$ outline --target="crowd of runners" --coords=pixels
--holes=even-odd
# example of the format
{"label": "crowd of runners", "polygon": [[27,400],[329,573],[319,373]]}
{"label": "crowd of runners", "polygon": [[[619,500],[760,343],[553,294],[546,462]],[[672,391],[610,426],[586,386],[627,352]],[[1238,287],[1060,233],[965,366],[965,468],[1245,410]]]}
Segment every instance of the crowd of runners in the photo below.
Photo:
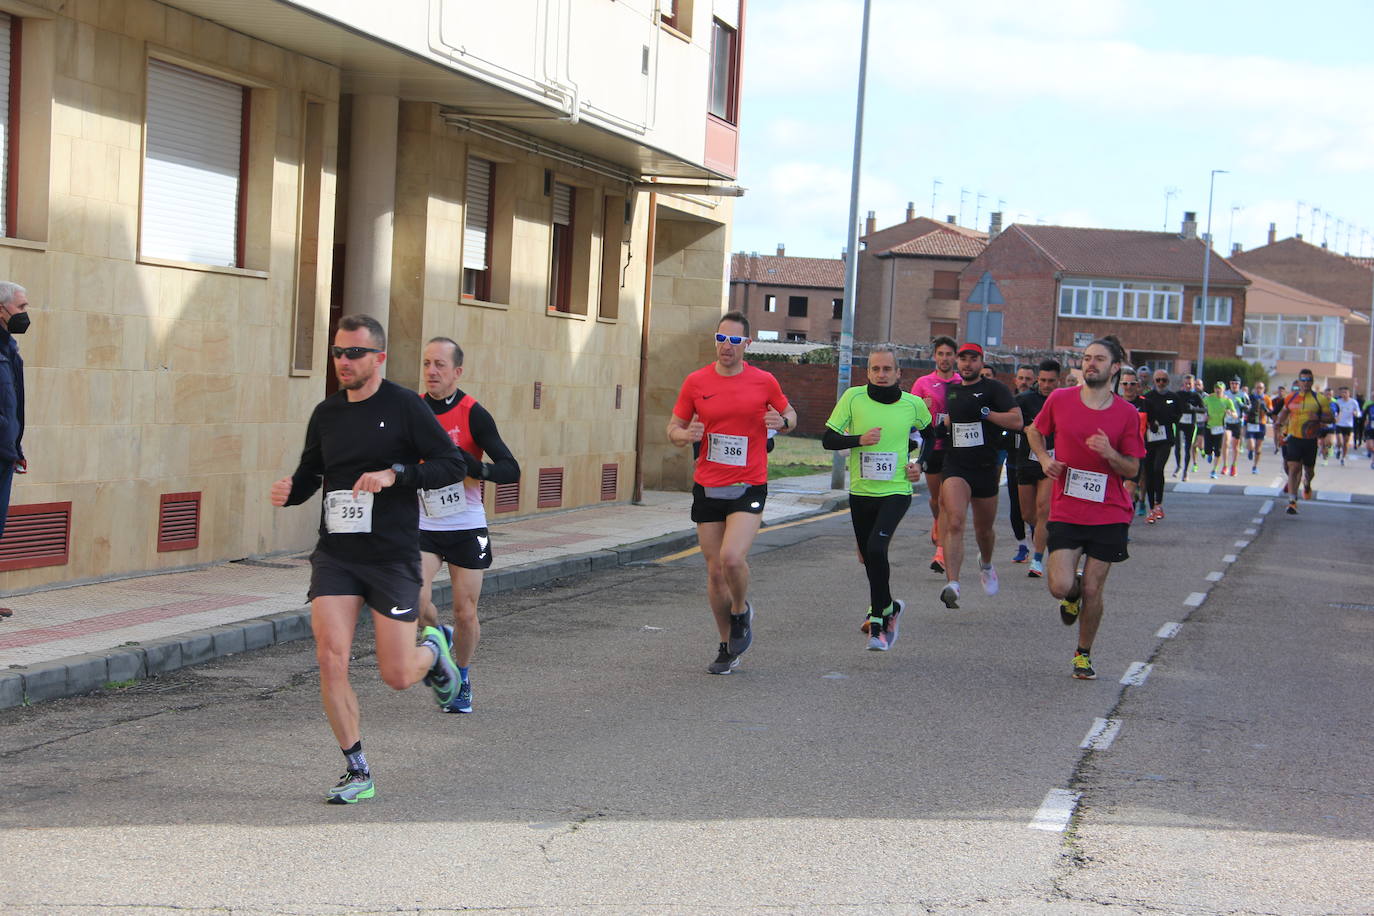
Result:
{"label": "crowd of runners", "polygon": [[[1086,346],[1078,368],[1049,359],[1017,369],[1013,390],[994,378],[981,346],[938,336],[931,346],[935,368],[903,392],[897,355],[889,346],[868,353],[867,382],[844,391],[826,422],[822,447],[848,451],[849,511],[871,601],[860,622],[869,650],[886,651],[897,641],[904,602],[892,596],[890,548],[923,474],[929,498],[933,571],[945,577],[937,598],[948,609],[960,608],[966,528],[971,517],[979,583],[986,596],[1000,591],[994,559],[997,501],[1005,473],[1016,564],[1026,563],[1028,577],[1044,579],[1064,624],[1078,627],[1070,673],[1077,679],[1095,679],[1091,651],[1103,614],[1105,585],[1112,565],[1128,559],[1129,527],[1137,513],[1152,525],[1164,518],[1165,471],[1185,479],[1206,462],[1211,477],[1236,476],[1242,441],[1252,474],[1269,442],[1287,461],[1288,514],[1296,514],[1299,494],[1310,498],[1317,459],[1345,462],[1362,440],[1374,468],[1374,408],[1340,392],[1313,392],[1313,373],[1301,371],[1290,392],[1246,388],[1238,377],[1206,394],[1199,379],[1185,375],[1174,389],[1166,372],[1141,373],[1127,365],[1121,343],[1109,335]],[[309,591],[324,712],[346,761],[346,771],[325,800],[346,805],[376,794],[362,745],[358,700],[348,678],[354,632],[363,607],[371,609],[379,674],[396,691],[424,681],[443,712],[473,712],[471,665],[480,634],[476,604],[492,557],[480,486],[518,481],[520,469],[489,412],[459,387],[464,355],[458,342],[438,336],[423,349],[421,395],[382,378],[387,335],[371,316],[349,315],[341,320],[330,351],[340,388],[312,412],[298,468],[270,487],[273,506],[296,506],[324,488]],[[692,518],[707,569],[706,599],[719,639],[708,673],[725,676],[736,669],[755,638],[748,558],[768,496],[768,455],[773,437],[795,431],[797,415],[774,376],[746,363],[750,322],[741,312],[728,312],[714,331],[716,359],[684,380],[665,432],[673,446],[694,448]],[[431,595],[436,574],[446,564],[452,585],[452,624],[441,623]]]}

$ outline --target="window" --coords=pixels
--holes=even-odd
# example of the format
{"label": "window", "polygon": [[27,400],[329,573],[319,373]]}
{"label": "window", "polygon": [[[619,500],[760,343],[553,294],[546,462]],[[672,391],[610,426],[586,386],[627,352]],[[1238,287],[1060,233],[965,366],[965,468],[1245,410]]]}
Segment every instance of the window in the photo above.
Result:
{"label": "window", "polygon": [[1181,320],[1182,286],[1175,284],[1073,278],[1066,278],[1061,283],[1058,314],[1062,316],[1137,321],[1169,322],[1176,323]]}
{"label": "window", "polygon": [[832,298],[832,318],[836,320],[841,320],[843,317],[843,298]]}
{"label": "window", "polygon": [[738,118],[737,31],[718,19],[713,19],[711,54],[711,68],[709,113],[731,124],[736,124]]}
{"label": "window", "polygon": [[574,189],[568,185],[556,182],[552,186],[552,236],[549,309],[561,312],[571,312],[573,259],[573,238],[575,199]]}
{"label": "window", "polygon": [[949,299],[959,299],[959,271],[935,270],[933,278],[933,286],[931,292],[932,298]]}
{"label": "window", "polygon": [[692,32],[693,0],[659,0],[659,17],[662,24],[682,34],[690,37]]}
{"label": "window", "polygon": [[788,313],[789,317],[807,317],[808,297],[802,296],[789,296],[788,303]]}
{"label": "window", "polygon": [[804,332],[788,332],[786,338],[786,342],[801,342],[803,343],[807,341],[807,334]]}
{"label": "window", "polygon": [[1268,315],[1246,315],[1242,356],[1248,360],[1257,360],[1269,366],[1275,365],[1278,361],[1344,363],[1353,361],[1352,355],[1344,349],[1344,326],[1339,318],[1334,316]]}
{"label": "window", "polygon": [[243,86],[152,59],[148,66],[145,152],[140,240],[141,256],[217,266],[244,266],[245,165],[248,152],[249,91]]}
{"label": "window", "polygon": [[622,268],[628,211],[626,198],[618,195],[608,195],[604,198],[601,280],[598,316],[605,319],[616,319],[618,315],[619,298],[622,285]]}
{"label": "window", "polygon": [[759,341],[775,341],[779,340],[779,331],[775,330],[758,330],[754,335],[755,339]]}
{"label": "window", "polygon": [[[1208,304],[1206,311],[1206,324],[1211,325],[1229,325],[1231,321],[1232,298],[1228,296],[1207,296]],[[1201,313],[1202,296],[1195,296],[1193,300],[1193,323],[1198,324],[1201,320]]]}
{"label": "window", "polygon": [[467,165],[464,205],[464,225],[462,263],[462,294],[464,298],[488,301],[491,297],[491,279],[492,241],[494,236],[492,200],[494,196],[495,163],[469,154]]}
{"label": "window", "polygon": [[764,295],[764,311],[768,313],[773,313],[777,311],[777,295]]}

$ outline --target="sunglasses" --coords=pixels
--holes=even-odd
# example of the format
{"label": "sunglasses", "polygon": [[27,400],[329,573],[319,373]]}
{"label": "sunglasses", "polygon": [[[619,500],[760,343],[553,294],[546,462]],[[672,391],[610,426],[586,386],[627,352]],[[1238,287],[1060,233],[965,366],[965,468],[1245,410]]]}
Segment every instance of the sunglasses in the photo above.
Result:
{"label": "sunglasses", "polygon": [[330,346],[330,352],[332,357],[336,358],[346,357],[351,360],[358,360],[371,353],[380,353],[385,351],[376,348],[360,347],[348,347]]}
{"label": "sunglasses", "polygon": [[715,333],[715,339],[717,343],[728,342],[733,345],[741,345],[747,338],[743,336],[727,335],[720,333]]}

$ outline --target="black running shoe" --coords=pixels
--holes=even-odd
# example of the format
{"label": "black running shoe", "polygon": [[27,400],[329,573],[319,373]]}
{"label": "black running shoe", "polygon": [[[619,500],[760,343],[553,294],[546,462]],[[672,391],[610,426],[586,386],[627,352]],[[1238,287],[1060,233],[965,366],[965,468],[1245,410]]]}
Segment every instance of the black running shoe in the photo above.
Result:
{"label": "black running shoe", "polygon": [[342,777],[336,785],[329,790],[326,800],[328,804],[355,804],[358,800],[372,798],[375,794],[375,787],[370,773],[349,769]]}
{"label": "black running shoe", "polygon": [[750,646],[752,642],[752,622],[754,615],[752,604],[746,600],[746,609],[744,613],[736,615],[732,614],[730,620],[730,630],[728,642],[728,648],[731,654],[738,656],[742,655]]}
{"label": "black running shoe", "polygon": [[708,667],[708,673],[719,675],[729,675],[739,664],[739,655],[730,653],[725,642],[720,642],[717,657]]}
{"label": "black running shoe", "polygon": [[1296,500],[1289,500],[1286,510],[1286,514],[1293,515],[1297,515],[1298,512]]}

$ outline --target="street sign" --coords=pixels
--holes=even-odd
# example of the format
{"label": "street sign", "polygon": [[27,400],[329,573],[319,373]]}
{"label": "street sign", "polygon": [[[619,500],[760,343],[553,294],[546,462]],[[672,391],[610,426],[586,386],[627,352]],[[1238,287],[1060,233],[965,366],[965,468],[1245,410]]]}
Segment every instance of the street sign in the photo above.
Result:
{"label": "street sign", "polygon": [[1004,300],[996,283],[989,271],[985,271],[976,284],[973,291],[970,295],[968,303],[978,305],[1005,305]]}
{"label": "street sign", "polygon": [[1073,336],[1073,346],[1081,348],[1085,347],[1091,344],[1094,338],[1090,332],[1075,332]]}

